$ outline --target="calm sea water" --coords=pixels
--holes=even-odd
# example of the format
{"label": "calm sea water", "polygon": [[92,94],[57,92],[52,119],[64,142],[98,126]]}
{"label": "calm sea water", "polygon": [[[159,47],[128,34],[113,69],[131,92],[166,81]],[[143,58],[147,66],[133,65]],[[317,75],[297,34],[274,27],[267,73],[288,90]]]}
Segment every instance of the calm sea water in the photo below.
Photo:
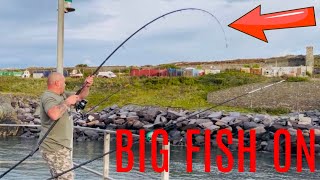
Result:
{"label": "calm sea water", "polygon": [[[248,172],[249,170],[249,161],[246,161],[245,172],[241,173],[237,172],[237,158],[234,162],[233,171],[229,173],[223,173],[219,172],[216,166],[215,159],[218,149],[212,149],[211,158],[211,173],[204,173],[204,158],[203,151],[199,153],[194,154],[193,159],[193,173],[186,173],[186,149],[183,147],[171,147],[170,156],[171,156],[170,167],[170,179],[184,180],[187,179],[223,179],[227,180],[232,179],[265,179],[269,180],[282,179],[288,180],[297,179],[320,179],[320,157],[316,157],[316,171],[313,173],[310,172],[306,162],[304,162],[304,167],[303,172],[299,173],[296,172],[295,163],[296,165],[295,156],[292,156],[292,167],[288,173],[279,173],[274,169],[273,162],[273,153],[257,153],[256,169],[255,173]],[[8,138],[2,138],[0,141],[0,173],[2,173],[13,165],[12,161],[19,161],[29,153],[36,143],[36,139]],[[50,176],[47,166],[41,158],[39,153],[37,152],[34,156],[28,159],[26,163],[22,164],[8,174],[2,179],[13,180],[19,179],[28,180],[41,180],[49,178]],[[153,171],[151,164],[150,144],[147,144],[146,157],[146,173],[140,173],[138,161],[139,157],[139,147],[134,145],[135,165],[131,172],[127,173],[117,173],[115,164],[116,162],[114,153],[110,157],[110,176],[114,179],[160,179],[161,175]],[[74,162],[81,163],[97,156],[103,152],[103,142],[83,142],[74,144]],[[83,179],[87,180],[102,179],[102,178],[91,173],[81,169],[76,169],[76,179]],[[102,172],[102,160],[97,160],[86,166]],[[111,146],[112,150],[115,145],[114,141]]]}

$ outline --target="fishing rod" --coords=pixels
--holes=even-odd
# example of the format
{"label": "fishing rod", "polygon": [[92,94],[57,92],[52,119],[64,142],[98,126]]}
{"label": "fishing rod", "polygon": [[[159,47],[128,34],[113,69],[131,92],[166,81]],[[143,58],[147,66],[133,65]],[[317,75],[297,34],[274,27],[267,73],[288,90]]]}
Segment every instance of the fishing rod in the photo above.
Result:
{"label": "fishing rod", "polygon": [[[39,149],[40,144],[42,143],[45,138],[42,138],[38,143],[36,148],[33,149],[27,156],[17,163],[4,173],[0,176],[0,180],[3,177],[13,169],[23,162],[28,158],[33,156],[33,154],[35,154]],[[105,98],[96,105],[89,110],[85,113],[86,115],[97,107],[101,104],[106,101],[111,97],[116,94],[124,88],[128,86],[129,85],[126,85],[122,88],[120,88],[115,92]],[[55,124],[55,123],[48,129],[48,130],[44,136],[45,137],[47,136],[50,131],[51,131]],[[84,115],[81,116],[84,118]],[[58,121],[54,121],[56,122]]]}
{"label": "fishing rod", "polygon": [[82,113],[80,112],[82,119],[88,118],[87,117],[88,113],[94,110],[100,105],[105,102],[111,97],[119,92],[125,88],[129,86],[129,84],[127,84],[123,87],[121,87],[116,91],[102,100],[94,106],[90,108],[87,112]]}
{"label": "fishing rod", "polygon": [[116,94],[125,88],[129,86],[129,84],[128,84],[123,87],[121,87],[116,91],[110,95],[106,97],[106,98],[102,100],[94,106],[91,108],[86,112],[85,111],[86,114],[92,111],[100,105],[106,101],[112,96],[115,94]]}
{"label": "fishing rod", "polygon": [[[99,66],[92,74],[91,76],[92,76],[96,75],[101,68],[116,51],[121,47],[130,39],[139,32],[146,27],[156,21],[168,15],[183,11],[199,11],[207,14],[214,18],[218,23],[220,27],[223,32],[225,41],[226,43],[226,47],[228,47],[228,43],[227,41],[226,34],[219,20],[211,13],[205,10],[198,8],[183,8],[185,9],[180,9],[166,13],[152,20],[146,24],[144,25],[132,34],[115,49]],[[58,121],[57,119],[50,127],[43,137],[39,141],[36,147],[24,158],[5,172],[1,174],[0,179],[2,178],[8,173],[28,158],[33,156],[34,153],[38,151],[41,144],[51,131],[54,127]],[[80,102],[75,105],[76,110],[78,111],[84,109],[87,103],[87,101],[85,100],[81,100]],[[85,82],[81,88],[76,92],[76,95],[79,95],[83,89],[84,89],[87,84],[87,82]]]}
{"label": "fishing rod", "polygon": [[[167,130],[173,126],[171,125],[175,125],[180,122],[188,119],[194,116],[202,113],[217,107],[232,101],[237,99],[262,90],[278,84],[279,84],[286,81],[285,80],[281,80],[281,81],[267,85],[251,91],[235,97],[227,100],[211,107],[199,112],[198,113],[187,116],[187,117],[175,122],[175,123],[170,125],[163,128],[165,130]],[[55,176],[52,177],[47,179],[47,180],[51,180],[63,175],[66,173],[67,173],[80,167],[92,162],[105,156],[106,155],[116,152],[116,148],[112,150],[107,152],[94,158],[80,164],[70,169],[55,175]],[[149,141],[150,141],[151,137],[152,137],[153,131],[151,131],[146,134],[146,140]],[[139,140],[137,140],[132,143],[134,144],[139,143]]]}
{"label": "fishing rod", "polygon": [[197,115],[207,111],[215,108],[232,101],[242,97],[246,96],[255,92],[260,91],[269,87],[279,84],[283,82],[285,82],[285,80],[281,80],[281,81],[264,86],[251,91],[235,97],[220,103],[216,105],[199,112],[191,115],[187,117],[181,119],[168,126],[166,126],[166,128],[170,128],[176,126],[177,123],[187,120],[190,121],[191,120],[188,120],[190,118]]}

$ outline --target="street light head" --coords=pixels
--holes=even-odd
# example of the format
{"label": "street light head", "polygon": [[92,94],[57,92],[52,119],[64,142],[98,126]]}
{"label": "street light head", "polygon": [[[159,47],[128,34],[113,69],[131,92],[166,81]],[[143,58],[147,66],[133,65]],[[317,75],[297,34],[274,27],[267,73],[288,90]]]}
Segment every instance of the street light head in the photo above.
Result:
{"label": "street light head", "polygon": [[67,13],[75,11],[75,8],[67,7],[65,9],[65,13]]}

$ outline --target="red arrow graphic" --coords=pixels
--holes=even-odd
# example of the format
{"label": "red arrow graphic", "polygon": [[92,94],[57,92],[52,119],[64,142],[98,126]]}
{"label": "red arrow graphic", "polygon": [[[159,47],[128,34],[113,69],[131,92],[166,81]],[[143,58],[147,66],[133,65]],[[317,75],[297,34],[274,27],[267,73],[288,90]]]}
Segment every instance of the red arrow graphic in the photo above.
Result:
{"label": "red arrow graphic", "polygon": [[268,41],[265,35],[264,30],[269,30],[289,28],[305,27],[312,26],[316,26],[316,22],[315,18],[314,7],[311,7],[291,10],[273,13],[261,15],[261,5],[260,5],[235,21],[228,26],[249,35],[266,42]]}

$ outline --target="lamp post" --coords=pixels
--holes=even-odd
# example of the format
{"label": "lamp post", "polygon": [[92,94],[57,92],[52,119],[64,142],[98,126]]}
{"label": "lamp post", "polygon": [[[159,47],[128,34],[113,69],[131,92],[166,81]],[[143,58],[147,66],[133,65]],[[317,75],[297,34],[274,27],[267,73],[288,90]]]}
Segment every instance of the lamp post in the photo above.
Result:
{"label": "lamp post", "polygon": [[72,12],[76,10],[75,9],[71,7],[72,1],[73,0],[58,0],[58,26],[57,49],[57,72],[63,74],[63,68],[64,44],[64,13]]}

